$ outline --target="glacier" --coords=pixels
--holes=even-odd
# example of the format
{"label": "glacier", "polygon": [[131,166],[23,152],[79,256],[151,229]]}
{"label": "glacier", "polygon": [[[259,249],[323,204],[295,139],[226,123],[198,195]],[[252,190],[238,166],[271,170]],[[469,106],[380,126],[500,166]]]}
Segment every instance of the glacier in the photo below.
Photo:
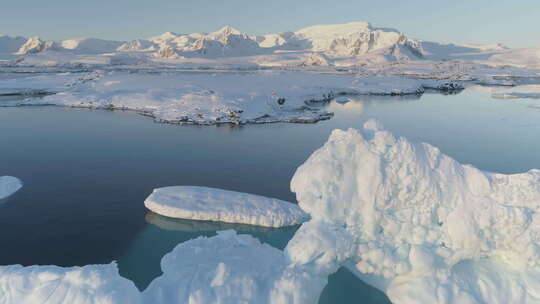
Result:
{"label": "glacier", "polygon": [[277,199],[244,193],[213,188],[192,186],[171,186],[167,187],[154,189],[153,193],[144,201],[145,207],[156,213],[167,217],[184,219],[205,220],[255,225],[269,227],[282,227],[300,224],[309,217],[295,204]]}
{"label": "glacier", "polygon": [[10,196],[16,192],[21,188],[22,188],[22,183],[18,178],[10,176],[1,176],[0,179],[0,200],[6,198]]}

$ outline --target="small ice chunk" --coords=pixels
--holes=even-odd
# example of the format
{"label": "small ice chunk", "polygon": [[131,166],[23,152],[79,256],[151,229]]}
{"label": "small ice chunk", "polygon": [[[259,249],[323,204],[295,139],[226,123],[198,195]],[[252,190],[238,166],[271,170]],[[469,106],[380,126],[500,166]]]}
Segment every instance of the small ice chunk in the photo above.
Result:
{"label": "small ice chunk", "polygon": [[301,210],[296,204],[276,199],[250,194],[205,187],[187,186],[173,186],[155,189],[145,201],[145,207],[158,214],[169,217],[187,219],[216,221],[272,227],[280,227],[300,224],[308,218],[306,213]]}
{"label": "small ice chunk", "polygon": [[141,304],[141,297],[140,293],[132,282],[120,276],[116,264],[112,263],[107,265],[89,265],[82,267],[75,267],[65,268],[54,266],[31,266],[25,267],[18,265],[0,266],[0,303],[13,304],[53,303],[58,304],[88,304],[92,303],[109,304],[125,303],[136,304]]}
{"label": "small ice chunk", "polygon": [[18,191],[22,186],[22,183],[18,178],[10,176],[1,176],[0,179],[0,199],[4,199]]}

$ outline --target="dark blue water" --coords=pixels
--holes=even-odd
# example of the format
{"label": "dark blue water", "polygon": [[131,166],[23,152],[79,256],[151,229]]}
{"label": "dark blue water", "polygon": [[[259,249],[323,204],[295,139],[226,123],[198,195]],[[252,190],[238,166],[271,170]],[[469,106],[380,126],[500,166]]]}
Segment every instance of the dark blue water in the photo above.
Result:
{"label": "dark blue water", "polygon": [[[289,182],[296,168],[317,148],[323,144],[331,131],[336,128],[360,127],[367,118],[377,118],[390,130],[413,140],[429,142],[464,163],[469,163],[486,170],[513,173],[540,167],[540,111],[527,106],[534,101],[491,99],[488,89],[467,89],[459,95],[424,94],[421,98],[361,98],[342,105],[334,102],[330,107],[336,114],[332,120],[311,124],[277,124],[236,127],[224,126],[215,127],[177,126],[153,123],[151,119],[128,112],[113,112],[44,107],[0,108],[0,175],[12,175],[23,179],[24,188],[0,205],[0,264],[53,264],[65,266],[106,263],[117,260],[122,275],[134,280],[141,289],[160,273],[159,264],[161,257],[179,243],[201,235],[214,235],[216,230],[232,229],[251,234],[276,247],[283,248],[297,227],[271,229],[242,225],[167,219],[148,212],[142,204],[153,188],[174,185],[201,185],[252,193],[294,201],[294,194],[289,191]],[[387,303],[387,299],[379,292],[367,286],[343,269],[331,277],[328,285],[321,297],[321,303]]]}

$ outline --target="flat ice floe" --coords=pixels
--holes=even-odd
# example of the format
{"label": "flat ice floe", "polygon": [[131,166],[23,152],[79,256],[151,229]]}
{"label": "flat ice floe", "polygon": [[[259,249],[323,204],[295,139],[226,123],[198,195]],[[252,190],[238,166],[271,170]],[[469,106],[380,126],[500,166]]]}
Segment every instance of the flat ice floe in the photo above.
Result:
{"label": "flat ice floe", "polygon": [[6,198],[10,196],[16,192],[22,187],[22,183],[18,178],[10,176],[0,176],[0,199],[2,199]]}
{"label": "flat ice floe", "polygon": [[155,213],[172,218],[217,221],[271,227],[280,227],[300,224],[308,218],[307,214],[300,209],[296,204],[276,199],[250,194],[205,187],[185,186],[173,186],[155,189],[151,195],[144,202],[145,206]]}
{"label": "flat ice floe", "polygon": [[296,192],[300,207],[311,215],[311,220],[302,225],[286,248],[286,252],[292,263],[312,268],[321,275],[333,273],[341,265],[347,265],[364,281],[386,292],[393,303],[540,303],[540,216],[540,170],[533,170],[519,174],[507,175],[482,171],[469,165],[463,165],[428,144],[416,144],[395,136],[384,130],[374,121],[368,121],[362,130],[334,131],[325,145],[314,153],[296,172],[291,183],[291,189]]}
{"label": "flat ice floe", "polygon": [[107,265],[89,265],[82,267],[75,267],[65,268],[54,266],[32,266],[24,267],[20,265],[0,266],[0,303],[7,304],[31,304],[40,303],[63,304],[115,304],[122,303],[139,304],[141,299],[140,293],[131,281],[119,276],[117,267],[114,263]]}
{"label": "flat ice floe", "polygon": [[501,99],[540,99],[540,85],[524,85],[519,87],[502,90],[497,91],[492,93],[492,98]]}

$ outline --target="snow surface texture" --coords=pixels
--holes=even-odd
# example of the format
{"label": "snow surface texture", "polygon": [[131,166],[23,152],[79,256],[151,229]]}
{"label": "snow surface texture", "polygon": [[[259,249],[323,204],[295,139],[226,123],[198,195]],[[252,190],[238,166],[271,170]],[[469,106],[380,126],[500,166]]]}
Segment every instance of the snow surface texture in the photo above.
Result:
{"label": "snow surface texture", "polygon": [[34,304],[39,303],[62,304],[109,304],[128,303],[136,304],[141,303],[140,293],[132,282],[119,276],[116,264],[106,265],[90,265],[82,267],[75,267],[65,268],[54,266],[32,266],[24,267],[20,265],[0,266],[0,304]]}
{"label": "snow surface texture", "polygon": [[415,79],[396,76],[369,76],[350,74],[322,74],[298,72],[229,72],[213,73],[207,72],[185,73],[131,73],[112,71],[95,71],[83,75],[75,73],[63,73],[55,77],[44,75],[12,79],[0,80],[0,92],[7,94],[53,94],[44,97],[22,100],[17,105],[48,105],[115,110],[132,110],[144,115],[152,117],[158,122],[185,124],[210,124],[231,123],[235,124],[280,122],[311,123],[331,118],[333,114],[326,111],[318,105],[329,102],[337,95],[393,95],[422,94],[425,88],[433,88],[446,91],[462,88],[461,84],[452,81],[425,79]]}
{"label": "snow surface texture", "polygon": [[305,303],[317,303],[319,295],[326,283],[326,279],[305,271],[305,269],[291,265],[283,252],[266,244],[262,244],[256,239],[248,235],[238,235],[232,230],[218,232],[217,236],[210,238],[202,237],[180,244],[170,253],[164,256],[161,262],[163,275],[155,279],[143,293],[143,298],[146,303],[166,304],[171,303],[188,303],[195,304],[218,303],[228,304],[245,303],[270,304]]}
{"label": "snow surface texture", "polygon": [[144,202],[147,208],[156,213],[168,217],[186,219],[218,221],[232,223],[247,224],[270,227],[281,227],[299,224],[308,219],[307,215],[297,205],[281,200],[250,194],[213,188],[190,186],[173,186],[156,189]]}
{"label": "snow surface texture", "polygon": [[333,273],[341,265],[347,265],[363,280],[387,293],[392,303],[540,303],[540,275],[538,262],[540,255],[540,218],[537,211],[540,207],[540,170],[533,170],[520,174],[508,175],[485,172],[468,165],[462,165],[429,144],[413,144],[402,138],[396,138],[374,121],[368,121],[362,130],[334,131],[325,145],[314,153],[296,172],[291,183],[291,188],[296,194],[301,208],[310,214],[312,219],[302,225],[286,248],[287,256],[297,265],[311,265],[320,275]]}
{"label": "snow surface texture", "polygon": [[16,192],[21,188],[22,188],[22,183],[18,178],[10,176],[1,176],[0,179],[0,200],[6,198],[10,196]]}

